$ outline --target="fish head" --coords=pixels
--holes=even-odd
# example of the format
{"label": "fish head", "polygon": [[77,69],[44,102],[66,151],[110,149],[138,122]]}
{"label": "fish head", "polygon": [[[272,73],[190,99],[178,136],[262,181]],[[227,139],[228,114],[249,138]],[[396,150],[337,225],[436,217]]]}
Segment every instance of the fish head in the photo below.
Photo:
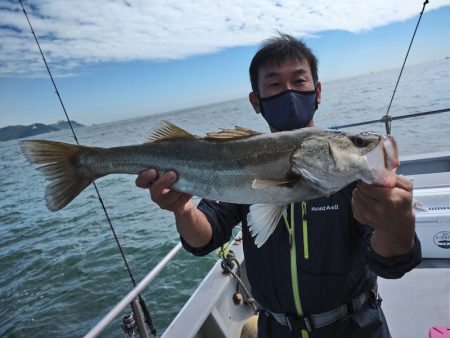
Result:
{"label": "fish head", "polygon": [[399,165],[397,144],[393,136],[385,136],[369,132],[350,134],[339,132],[326,131],[314,134],[302,141],[300,147],[292,154],[291,168],[293,173],[301,176],[318,190],[331,193],[339,190],[354,181],[359,179],[367,183],[385,186],[395,186],[395,170]]}

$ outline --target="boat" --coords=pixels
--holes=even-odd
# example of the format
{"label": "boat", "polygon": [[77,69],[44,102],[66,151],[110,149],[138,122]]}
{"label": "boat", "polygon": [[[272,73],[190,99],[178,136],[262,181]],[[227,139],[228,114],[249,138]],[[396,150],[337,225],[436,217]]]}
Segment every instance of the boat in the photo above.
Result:
{"label": "boat", "polygon": [[[429,330],[436,326],[450,327],[450,155],[450,151],[439,153],[431,153],[401,158],[402,165],[397,172],[414,180],[414,189],[416,216],[416,231],[422,245],[423,263],[399,280],[385,280],[379,277],[379,292],[384,299],[383,307],[393,338],[426,337]],[[251,288],[246,277],[246,268],[241,239],[235,239],[222,253],[222,258],[213,267],[163,334],[161,338],[204,338],[208,337],[221,338],[247,338],[256,337],[255,329],[257,305],[251,295]],[[144,338],[149,337],[143,310],[139,302],[139,294],[151,283],[183,246],[179,242],[139,284],[138,284],[116,305],[84,337],[97,337],[130,304],[134,315],[122,317],[122,326],[126,332],[133,336],[137,333]],[[390,117],[388,113],[409,52],[408,49],[387,113],[382,119],[336,127],[334,129],[378,122],[386,122],[386,131],[390,134],[390,121],[398,119],[421,116],[450,111],[450,109],[420,113],[404,116]],[[56,92],[62,103],[59,93],[23,5],[19,0],[48,71]],[[423,6],[416,28],[425,9],[426,1]],[[69,126],[70,119],[66,113]]]}
{"label": "boat", "polygon": [[[392,336],[397,338],[426,337],[430,329],[436,326],[450,327],[450,232],[450,150],[445,152],[414,155],[401,158],[401,165],[397,172],[413,180],[414,184],[414,207],[416,214],[416,232],[421,242],[423,259],[421,264],[400,279],[390,280],[379,278],[379,292],[383,299],[382,307],[386,316]],[[187,302],[162,335],[162,338],[176,338],[181,337],[204,338],[208,337],[223,338],[255,337],[254,332],[256,305],[251,295],[251,289],[246,276],[245,262],[241,239],[237,238],[233,241],[200,284]],[[179,242],[164,259],[84,337],[96,337],[129,304],[135,300],[137,296],[173,258],[182,246]],[[135,325],[146,331],[143,317],[139,310],[135,312]],[[141,337],[148,337],[148,332],[141,332]]]}

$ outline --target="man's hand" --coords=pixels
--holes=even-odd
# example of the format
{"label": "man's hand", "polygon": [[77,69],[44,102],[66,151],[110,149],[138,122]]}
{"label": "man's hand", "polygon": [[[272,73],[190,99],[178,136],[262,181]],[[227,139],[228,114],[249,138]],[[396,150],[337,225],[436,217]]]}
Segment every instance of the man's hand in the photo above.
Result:
{"label": "man's hand", "polygon": [[157,171],[153,169],[149,169],[140,173],[136,180],[136,186],[143,188],[147,188],[150,190],[151,198],[161,209],[172,211],[174,213],[178,232],[191,247],[204,247],[212,239],[212,228],[207,218],[195,205],[192,199],[192,195],[171,190],[170,187],[177,179],[176,172],[170,171],[161,177],[158,177]]}
{"label": "man's hand", "polygon": [[413,195],[412,197],[413,185],[411,181],[397,174],[395,187],[382,187],[359,182],[353,193],[352,201],[353,215],[360,223],[366,224],[373,228],[374,231],[371,242],[373,250],[380,255],[386,257],[391,257],[406,254],[414,246],[415,217],[412,207]]}
{"label": "man's hand", "polygon": [[157,171],[153,169],[147,169],[139,174],[136,180],[136,186],[149,189],[151,195],[151,199],[162,209],[168,210],[173,212],[176,214],[181,214],[187,211],[187,209],[193,207],[192,196],[188,194],[171,190],[170,187],[177,179],[176,172],[170,171],[161,177],[158,177]]}

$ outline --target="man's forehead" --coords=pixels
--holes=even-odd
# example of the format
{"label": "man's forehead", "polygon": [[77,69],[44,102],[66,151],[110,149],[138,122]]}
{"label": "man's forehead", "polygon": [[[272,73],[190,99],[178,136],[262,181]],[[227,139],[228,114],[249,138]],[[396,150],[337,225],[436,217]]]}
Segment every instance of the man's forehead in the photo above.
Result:
{"label": "man's forehead", "polygon": [[282,60],[271,60],[267,62],[260,66],[259,71],[259,75],[263,78],[267,77],[271,77],[285,73],[302,74],[307,74],[311,75],[311,70],[309,65],[306,59],[290,58],[286,58]]}

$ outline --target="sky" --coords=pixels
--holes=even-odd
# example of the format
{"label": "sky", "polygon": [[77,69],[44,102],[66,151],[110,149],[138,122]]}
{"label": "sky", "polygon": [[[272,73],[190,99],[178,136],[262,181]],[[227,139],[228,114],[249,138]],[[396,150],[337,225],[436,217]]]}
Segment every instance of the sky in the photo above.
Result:
{"label": "sky", "polygon": [[[169,1],[95,0],[22,0],[56,82],[64,104],[71,119],[86,125],[130,118],[208,104],[247,96],[250,90],[247,67],[262,41],[275,35],[277,31],[288,33],[302,39],[313,49],[319,60],[319,77],[322,82],[401,66],[423,5],[423,0],[318,0],[314,1],[282,0],[235,0],[221,1],[199,0]],[[64,115],[25,17],[17,0],[0,0],[0,126],[38,123],[53,123],[64,119]],[[408,65],[450,57],[450,0],[431,0],[427,6],[407,61]]]}

